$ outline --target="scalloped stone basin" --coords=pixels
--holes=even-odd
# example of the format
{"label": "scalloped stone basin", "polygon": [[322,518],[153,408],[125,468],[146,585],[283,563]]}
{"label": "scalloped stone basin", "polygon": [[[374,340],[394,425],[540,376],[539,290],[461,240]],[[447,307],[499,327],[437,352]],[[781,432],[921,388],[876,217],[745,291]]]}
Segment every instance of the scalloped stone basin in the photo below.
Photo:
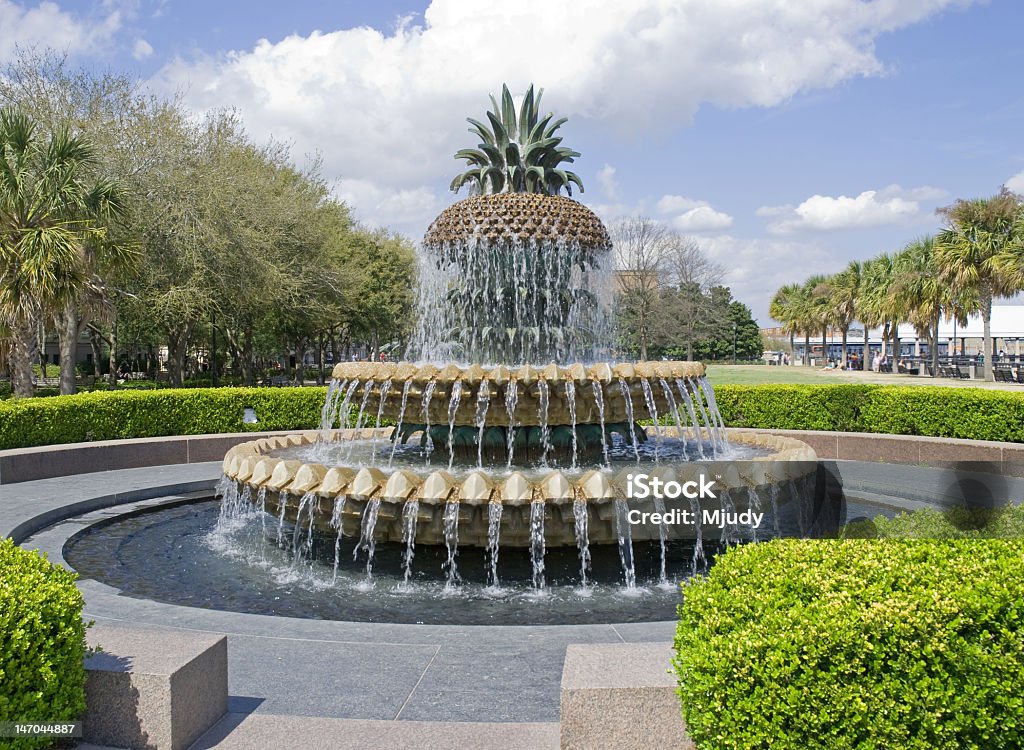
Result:
{"label": "scalloped stone basin", "polygon": [[[475,469],[459,480],[442,467],[384,469],[376,466],[332,466],[268,455],[283,448],[314,445],[323,435],[316,432],[244,443],[232,448],[224,458],[224,474],[242,488],[239,495],[271,514],[326,534],[360,538],[368,534],[376,541],[408,542],[407,529],[412,521],[416,544],[445,544],[453,524],[457,524],[458,545],[488,546],[492,506],[499,506],[501,546],[529,547],[532,526],[542,508],[544,542],[548,546],[576,546],[577,512],[586,512],[590,544],[617,543],[622,512],[628,508],[650,513],[658,510],[653,500],[628,498],[629,475],[644,471],[665,481],[685,482],[702,474],[715,480],[719,500],[701,500],[702,507],[742,510],[759,497],[770,497],[780,505],[806,495],[816,473],[816,455],[810,447],[796,439],[730,430],[729,441],[762,449],[764,453],[741,461],[717,460],[666,463],[574,472],[566,470],[519,470],[497,477],[497,470]],[[631,527],[633,540],[657,540],[662,532],[669,538],[685,538],[693,527],[645,525]],[[341,430],[331,433],[331,440],[382,439],[391,433],[387,430]],[[661,428],[662,439],[679,437],[676,428]]]}

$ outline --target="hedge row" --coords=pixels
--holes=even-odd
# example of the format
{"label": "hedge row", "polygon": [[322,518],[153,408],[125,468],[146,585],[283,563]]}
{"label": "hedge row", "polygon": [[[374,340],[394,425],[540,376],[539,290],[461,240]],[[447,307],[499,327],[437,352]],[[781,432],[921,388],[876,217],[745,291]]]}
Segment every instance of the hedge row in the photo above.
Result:
{"label": "hedge row", "polygon": [[708,577],[685,585],[675,645],[675,659],[683,716],[700,750],[895,748],[907,750],[1021,748],[1024,742],[1024,544],[1021,540],[782,540],[739,547],[718,558]]}
{"label": "hedge row", "polygon": [[[0,449],[96,440],[173,435],[311,428],[319,423],[325,388],[211,388],[87,393],[64,397],[0,401]],[[725,424],[736,427],[868,432],[1024,442],[1024,392],[923,386],[902,387],[846,384],[838,385],[722,385],[714,389]],[[253,407],[260,421],[253,425],[242,424],[243,408]]]}
{"label": "hedge row", "polygon": [[[210,388],[86,393],[54,398],[36,398],[0,402],[0,449],[113,439],[310,428],[318,425],[326,392],[324,388]],[[243,412],[246,407],[254,408],[258,421],[254,424],[243,424]]]}
{"label": "hedge row", "polygon": [[[40,722],[49,723],[77,720],[85,710],[85,628],[81,616],[84,600],[75,585],[75,574],[53,565],[35,552],[23,550],[7,538],[0,541],[0,722]],[[21,738],[4,740],[0,746],[15,748],[49,747],[53,739]]]}
{"label": "hedge row", "polygon": [[835,385],[772,385],[758,386],[722,385],[714,388],[719,408],[726,425],[738,427],[883,433],[1015,442],[1024,442],[1024,392],[933,386],[887,386],[852,384]]}

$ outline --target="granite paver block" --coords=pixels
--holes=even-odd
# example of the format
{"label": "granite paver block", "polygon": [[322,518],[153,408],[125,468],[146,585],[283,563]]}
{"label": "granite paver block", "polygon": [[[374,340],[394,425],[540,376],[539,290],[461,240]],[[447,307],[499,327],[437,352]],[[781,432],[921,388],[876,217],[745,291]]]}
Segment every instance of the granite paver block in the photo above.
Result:
{"label": "granite paver block", "polygon": [[675,748],[679,750],[693,750],[695,746],[687,735],[677,695],[675,678],[668,672],[672,657],[671,643],[569,645],[567,649],[561,684],[561,708],[560,745],[563,750],[601,750],[606,747],[621,750],[650,750],[654,748]]}
{"label": "granite paver block", "polygon": [[228,700],[227,639],[223,635],[119,626],[97,625],[88,631],[88,645],[104,649],[86,660],[87,677],[86,684],[87,710],[83,720],[83,739],[87,742],[126,748],[152,748],[156,750],[185,750],[226,713]]}

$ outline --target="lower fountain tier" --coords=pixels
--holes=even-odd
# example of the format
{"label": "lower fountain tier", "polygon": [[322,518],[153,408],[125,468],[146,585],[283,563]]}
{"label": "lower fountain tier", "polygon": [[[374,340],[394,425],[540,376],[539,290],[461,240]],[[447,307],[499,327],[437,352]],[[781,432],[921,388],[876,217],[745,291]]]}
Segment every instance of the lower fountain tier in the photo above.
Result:
{"label": "lower fountain tier", "polygon": [[561,366],[552,364],[540,368],[529,365],[517,367],[448,364],[442,368],[432,364],[355,362],[337,364],[332,372],[332,394],[322,415],[333,426],[361,411],[365,420],[379,417],[394,423],[414,422],[419,424],[476,426],[483,420],[487,426],[624,423],[649,418],[652,408],[659,416],[686,409],[692,393],[696,403],[703,399],[697,392],[706,368],[699,362],[660,361],[652,362]]}
{"label": "lower fountain tier", "polygon": [[[667,482],[699,481],[700,476],[714,479],[717,496],[700,500],[701,509],[734,508],[741,511],[758,497],[764,511],[771,496],[779,503],[814,482],[817,469],[816,455],[809,446],[792,438],[730,430],[729,441],[770,449],[770,454],[740,461],[715,460],[634,466],[612,471],[590,470],[578,476],[555,470],[531,479],[519,472],[494,477],[485,470],[476,470],[460,480],[440,468],[432,473],[364,467],[328,466],[266,455],[272,451],[315,443],[320,434],[315,432],[243,443],[231,449],[224,459],[224,476],[238,483],[241,494],[271,513],[280,514],[283,501],[284,517],[294,523],[309,524],[326,535],[338,534],[331,521],[338,510],[343,536],[360,536],[372,518],[372,537],[379,541],[405,542],[406,513],[416,513],[416,543],[433,544],[445,542],[445,513],[458,515],[458,544],[487,547],[491,505],[500,506],[502,546],[529,546],[531,517],[538,503],[543,507],[545,542],[552,547],[576,545],[576,504],[586,510],[590,541],[595,544],[618,542],[622,513],[632,509],[654,513],[654,501],[630,498],[629,476],[642,471]],[[658,539],[658,525],[647,523],[630,527],[634,539]],[[695,534],[693,526],[671,525],[664,529],[670,539]],[[367,431],[343,430],[333,436],[339,440],[372,437]],[[693,509],[687,498],[665,499],[665,508]],[[391,430],[378,430],[375,437],[388,438]],[[662,428],[663,436],[673,436],[674,428]]]}
{"label": "lower fountain tier", "polygon": [[[405,543],[410,514],[415,514],[415,544],[420,545],[445,545],[451,517],[457,515],[456,533],[459,546],[488,547],[492,503],[480,504],[454,500],[441,504],[409,500],[342,496],[332,499],[313,494],[303,496],[267,490],[263,504],[265,512],[279,519],[283,501],[285,520],[304,530],[312,523],[313,532],[330,540],[336,539],[340,528],[342,538],[368,539],[370,535],[375,542]],[[614,502],[584,501],[578,509],[573,502],[546,502],[542,500],[520,504],[497,503],[501,512],[497,537],[502,547],[529,548],[534,541],[532,534],[536,505],[543,507],[545,547],[574,547],[578,541],[576,533],[577,513],[586,513],[589,545],[617,544],[620,536],[628,534],[633,542],[660,541],[659,525],[648,522],[631,524],[628,533],[623,529],[629,522],[627,512],[658,513],[653,499]],[[797,505],[807,505],[814,494],[814,473],[807,473],[776,487],[775,504],[787,512]],[[717,511],[742,512],[752,507],[747,489],[768,500],[771,484],[732,490],[724,506],[721,499],[700,501],[701,513],[713,514]],[[696,527],[682,524],[667,524],[663,528],[666,540],[696,539]],[[704,523],[703,533],[716,540],[722,529],[712,524]],[[690,501],[666,501],[664,507],[691,510]],[[759,511],[764,511],[768,503],[763,501]]]}

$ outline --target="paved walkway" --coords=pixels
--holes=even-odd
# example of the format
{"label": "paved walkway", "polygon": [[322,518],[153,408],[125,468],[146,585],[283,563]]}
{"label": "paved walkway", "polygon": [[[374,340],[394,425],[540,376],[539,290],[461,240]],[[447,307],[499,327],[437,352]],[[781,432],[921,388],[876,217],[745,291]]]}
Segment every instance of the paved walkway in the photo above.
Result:
{"label": "paved walkway", "polygon": [[[560,681],[566,646],[571,643],[593,643],[671,641],[674,630],[673,622],[566,626],[442,626],[323,621],[235,613],[178,606],[129,597],[93,579],[78,582],[86,600],[85,619],[126,622],[155,631],[172,628],[228,634],[230,714],[195,747],[279,747],[290,731],[307,726],[310,738],[329,731],[329,747],[556,747]],[[219,462],[116,471],[0,486],[0,535],[40,526],[39,516],[53,519],[69,504],[89,512],[95,497],[114,497],[147,506],[213,486],[220,473]],[[88,524],[137,506],[125,505],[58,522],[25,540],[25,546],[45,551],[53,562],[62,562],[61,550],[67,538]],[[433,727],[416,722],[459,722],[463,727]]]}

